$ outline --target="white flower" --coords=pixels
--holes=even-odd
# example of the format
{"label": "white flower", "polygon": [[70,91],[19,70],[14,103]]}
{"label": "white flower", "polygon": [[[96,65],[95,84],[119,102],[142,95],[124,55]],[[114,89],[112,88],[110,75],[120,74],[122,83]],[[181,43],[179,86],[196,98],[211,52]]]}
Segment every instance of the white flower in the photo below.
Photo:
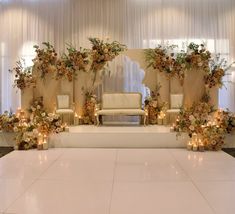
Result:
{"label": "white flower", "polygon": [[192,115],[190,115],[189,118],[190,121],[194,121],[195,119],[196,118]]}
{"label": "white flower", "polygon": [[59,115],[55,114],[54,117],[54,119],[59,119]]}
{"label": "white flower", "polygon": [[156,108],[157,106],[157,101],[153,101],[152,104],[152,106]]}
{"label": "white flower", "polygon": [[39,105],[37,105],[37,109],[40,109],[42,107]]}
{"label": "white flower", "polygon": [[28,137],[23,140],[26,142],[30,142],[30,138]]}
{"label": "white flower", "polygon": [[42,115],[40,116],[45,117],[46,115],[46,113],[44,112],[40,114]]}
{"label": "white flower", "polygon": [[61,132],[61,128],[57,128],[56,131],[57,132]]}
{"label": "white flower", "polygon": [[18,132],[19,129],[16,127],[15,126],[13,130],[15,131],[13,132]]}
{"label": "white flower", "polygon": [[198,65],[200,68],[203,64],[204,63],[198,63]]}
{"label": "white flower", "polygon": [[38,134],[38,130],[37,129],[33,129],[33,132],[36,136]]}
{"label": "white flower", "polygon": [[194,131],[194,129],[195,129],[193,125],[190,125],[189,128],[190,130]]}

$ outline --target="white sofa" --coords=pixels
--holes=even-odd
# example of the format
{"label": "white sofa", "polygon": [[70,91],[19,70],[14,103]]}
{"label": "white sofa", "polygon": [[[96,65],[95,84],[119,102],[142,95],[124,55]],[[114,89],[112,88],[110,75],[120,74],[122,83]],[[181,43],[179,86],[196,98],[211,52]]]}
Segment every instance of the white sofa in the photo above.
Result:
{"label": "white sofa", "polygon": [[147,114],[142,108],[142,95],[139,93],[104,93],[102,97],[101,109],[97,110],[95,114],[96,115],[97,125],[101,124],[100,123],[100,117],[104,115],[120,115],[135,116],[139,116],[143,117],[144,125],[146,125],[146,120]]}

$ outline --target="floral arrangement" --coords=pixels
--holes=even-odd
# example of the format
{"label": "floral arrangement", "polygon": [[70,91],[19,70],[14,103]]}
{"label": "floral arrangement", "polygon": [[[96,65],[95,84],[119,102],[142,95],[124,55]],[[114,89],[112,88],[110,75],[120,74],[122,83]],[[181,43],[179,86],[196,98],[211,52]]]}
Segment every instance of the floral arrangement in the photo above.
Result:
{"label": "floral arrangement", "polygon": [[235,115],[228,111],[224,111],[220,110],[215,111],[205,98],[209,98],[205,95],[201,102],[195,103],[189,108],[181,109],[180,113],[178,117],[174,126],[174,130],[179,134],[183,132],[187,133],[191,138],[194,133],[201,136],[203,143],[207,149],[212,150],[217,150],[221,149],[221,148],[224,143],[225,136],[235,130]]}
{"label": "floral arrangement", "polygon": [[17,61],[16,64],[16,66],[11,70],[8,71],[15,73],[14,85],[13,86],[18,88],[22,90],[26,88],[28,88],[32,86],[35,87],[36,85],[36,80],[34,76],[32,74],[32,68],[30,67],[24,68],[21,61]]}
{"label": "floral arrangement", "polygon": [[54,72],[56,69],[57,60],[58,60],[57,54],[53,46],[48,42],[43,42],[42,44],[46,47],[41,49],[39,49],[41,48],[37,45],[34,46],[36,54],[36,56],[33,60],[34,64],[34,68],[41,74],[41,78],[45,78],[46,74]]}
{"label": "floral arrangement", "polygon": [[106,42],[97,38],[89,38],[89,42],[90,41],[92,45],[91,56],[91,65],[90,70],[92,70],[95,74],[95,75],[93,82],[94,85],[94,80],[95,82],[97,72],[104,69],[104,68],[110,60],[111,61],[122,52],[125,50],[126,50],[126,46],[116,41],[111,42],[113,43]]}
{"label": "floral arrangement", "polygon": [[[181,62],[185,59],[183,58],[184,54],[183,53],[176,55],[172,52],[176,46],[175,45],[169,46],[162,46],[160,45],[154,49],[149,49],[145,50],[146,60],[148,63],[147,67],[152,67],[153,69],[165,74],[166,74],[167,78],[170,78],[175,76],[179,78],[180,82],[183,83],[184,75],[184,71],[183,73],[184,68],[184,64]],[[167,53],[171,52],[170,53],[170,54]]]}
{"label": "floral arrangement", "polygon": [[146,98],[144,104],[145,102],[145,108],[148,112],[148,122],[151,124],[157,124],[158,119],[161,114],[166,112],[167,108],[167,103],[165,102],[161,102],[160,94],[159,91],[161,87],[162,86],[158,85],[155,91],[151,91],[151,95],[147,97]]}
{"label": "floral arrangement", "polygon": [[5,110],[4,114],[0,115],[0,130],[6,132],[13,132],[14,130],[15,125],[18,123],[19,123],[19,118],[14,114],[10,113],[6,111]]}
{"label": "floral arrangement", "polygon": [[233,63],[232,63],[228,66],[226,61],[224,60],[226,59],[221,59],[219,53],[215,58],[211,60],[209,64],[210,68],[209,70],[204,77],[205,84],[207,88],[211,88],[216,86],[221,87],[222,87],[223,83],[222,84],[222,79],[226,72],[226,71],[230,69]]}
{"label": "floral arrangement", "polygon": [[36,124],[35,124],[28,119],[26,120],[20,120],[16,125],[14,128],[14,132],[16,133],[15,141],[16,139],[16,146],[17,146],[19,150],[25,150],[37,148],[38,139],[38,135],[39,133]]}
{"label": "floral arrangement", "polygon": [[45,135],[49,135],[51,133],[58,133],[63,131],[64,129],[64,124],[63,126],[60,116],[57,114],[49,113],[48,114],[44,108],[43,103],[43,98],[41,97],[35,100],[34,100],[29,110],[29,111],[31,114],[31,121],[35,124],[37,124],[38,131],[43,134]]}
{"label": "floral arrangement", "polygon": [[84,124],[94,124],[95,122],[95,112],[96,108],[95,110],[97,103],[97,98],[92,91],[86,91],[85,94],[85,101],[83,109],[83,120]]}
{"label": "floral arrangement", "polygon": [[45,135],[47,136],[52,133],[58,133],[64,131],[65,126],[62,123],[60,116],[52,113],[47,113],[43,106],[43,102],[42,98],[37,98],[39,99],[34,100],[29,110],[29,117],[25,117],[25,113],[19,110],[18,114],[13,114],[6,112],[2,115],[0,115],[0,130],[8,132],[15,132],[16,136],[15,138],[18,149],[27,149],[36,148],[38,143],[39,135]]}
{"label": "floral arrangement", "polygon": [[67,48],[68,54],[63,54],[63,56],[59,59],[58,60],[56,66],[57,70],[56,75],[56,79],[59,79],[65,77],[70,81],[74,80],[73,79],[76,75],[76,71],[80,70],[86,72],[87,70],[87,66],[89,63],[89,58],[88,60],[89,54],[89,50],[81,48],[79,49],[81,50],[77,50],[71,46],[70,46]]}
{"label": "floral arrangement", "polygon": [[43,79],[49,73],[54,73],[57,80],[66,77],[70,82],[77,75],[77,71],[83,71],[85,72],[89,70],[93,71],[95,75],[93,82],[95,81],[97,72],[101,70],[106,66],[109,61],[111,61],[123,51],[126,50],[126,46],[116,41],[110,43],[104,41],[97,38],[88,38],[92,45],[92,50],[81,48],[81,46],[78,50],[70,45],[68,46],[67,51],[68,52],[59,57],[53,46],[48,42],[42,42],[43,47],[41,49],[38,45],[34,45],[36,56],[33,60],[34,64],[32,68],[28,68],[24,69],[20,61],[17,63],[16,67],[9,71],[16,71],[15,80],[15,84],[18,88],[23,89],[32,86],[36,87],[36,82],[35,77],[32,76],[32,70],[40,73],[40,77]]}
{"label": "floral arrangement", "polygon": [[220,110],[218,110],[214,116],[215,118],[216,124],[221,127],[227,132],[225,133],[232,133],[235,129],[235,114],[228,111]]}
{"label": "floral arrangement", "polygon": [[203,129],[202,132],[201,136],[202,135],[203,142],[206,148],[210,150],[216,150],[216,151],[221,149],[224,143],[225,136],[226,134],[225,130],[221,127],[217,125],[211,124],[210,125],[206,125]]}
{"label": "floral arrangement", "polygon": [[206,73],[209,72],[209,62],[211,58],[211,53],[207,50],[206,49],[204,44],[200,44],[200,45],[194,43],[190,43],[188,47],[188,52],[185,56],[185,60],[189,68],[195,68],[204,70]]}
{"label": "floral arrangement", "polygon": [[228,70],[231,66],[231,65],[227,67],[224,59],[219,60],[218,55],[213,60],[210,52],[206,49],[204,44],[198,45],[194,43],[190,43],[187,48],[187,52],[183,51],[179,53],[174,54],[173,52],[175,47],[174,45],[170,46],[159,46],[154,49],[148,49],[145,51],[146,59],[148,66],[155,70],[166,74],[167,78],[171,78],[174,77],[178,78],[182,86],[184,80],[186,71],[193,68],[204,71],[204,76],[205,86],[211,88],[217,86],[222,87],[222,78],[225,74],[226,70]]}
{"label": "floral arrangement", "polygon": [[179,112],[179,117],[177,118],[175,127],[177,132],[184,132],[188,133],[191,138],[192,136],[192,134],[195,133],[201,133],[202,131],[203,126],[207,124],[211,117],[211,113],[214,111],[212,106],[206,102],[198,102],[200,103],[195,103],[190,107],[181,109],[180,114]]}

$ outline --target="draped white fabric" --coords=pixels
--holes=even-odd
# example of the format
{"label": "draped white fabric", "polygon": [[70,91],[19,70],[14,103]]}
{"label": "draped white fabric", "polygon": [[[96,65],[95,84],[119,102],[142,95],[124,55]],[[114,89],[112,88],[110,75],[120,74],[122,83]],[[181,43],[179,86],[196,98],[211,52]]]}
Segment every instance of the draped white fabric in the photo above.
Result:
{"label": "draped white fabric", "polygon": [[[235,0],[124,0],[0,0],[0,61],[1,89],[0,93],[1,97],[1,111],[12,108],[14,110],[20,105],[19,92],[15,94],[15,89],[12,88],[13,77],[8,71],[14,64],[16,60],[22,57],[26,57],[26,62],[30,64],[30,59],[33,57],[32,44],[47,41],[51,42],[59,52],[64,51],[66,42],[72,44],[78,47],[79,46],[89,47],[88,37],[93,36],[102,38],[109,37],[113,40],[117,40],[125,44],[130,48],[142,48],[153,47],[158,43],[168,42],[185,46],[182,42],[197,41],[201,42],[203,40],[207,42],[209,48],[214,52],[221,52],[230,62],[235,60]],[[220,98],[220,105],[235,111],[235,97],[234,99],[235,88],[234,84],[226,83],[227,90],[223,89]],[[134,75],[120,75],[118,71],[119,78],[112,77],[110,81],[118,81],[113,85],[119,90],[126,87],[124,83],[132,84],[133,82],[130,78]],[[113,84],[106,79],[104,88],[110,88]],[[235,80],[235,73],[226,77],[230,82]],[[141,71],[138,76],[133,78],[138,78],[142,76]],[[120,87],[117,85],[121,83]]]}

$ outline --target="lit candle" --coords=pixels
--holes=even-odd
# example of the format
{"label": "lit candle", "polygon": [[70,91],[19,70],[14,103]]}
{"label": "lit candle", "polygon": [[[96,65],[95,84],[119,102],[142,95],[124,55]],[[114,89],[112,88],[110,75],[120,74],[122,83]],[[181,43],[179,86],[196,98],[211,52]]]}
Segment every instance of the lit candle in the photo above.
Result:
{"label": "lit candle", "polygon": [[170,132],[174,132],[174,125],[170,127]]}
{"label": "lit candle", "polygon": [[192,135],[192,143],[195,144],[197,140],[197,135],[198,134],[194,133]]}
{"label": "lit candle", "polygon": [[189,141],[187,145],[187,149],[190,150],[192,150],[192,143]]}
{"label": "lit candle", "polygon": [[83,124],[83,120],[81,116],[80,115],[78,116],[79,120],[79,125],[82,125]]}
{"label": "lit candle", "polygon": [[199,140],[199,144],[198,148],[200,152],[204,152],[204,145],[202,141],[201,140],[200,138]]}
{"label": "lit candle", "polygon": [[193,145],[193,151],[197,151],[198,150],[198,146],[195,142]]}
{"label": "lit candle", "polygon": [[44,135],[43,138],[43,149],[46,150],[48,149],[48,146],[47,135]]}
{"label": "lit candle", "polygon": [[65,132],[69,132],[69,125],[68,127],[67,123],[65,123]]}
{"label": "lit candle", "polygon": [[75,113],[74,121],[74,125],[79,125],[79,118],[77,113]]}
{"label": "lit candle", "polygon": [[158,125],[162,125],[163,123],[163,121],[159,116],[157,120]]}
{"label": "lit candle", "polygon": [[41,133],[39,133],[38,136],[38,141],[37,148],[38,150],[42,150],[43,148],[43,138]]}

